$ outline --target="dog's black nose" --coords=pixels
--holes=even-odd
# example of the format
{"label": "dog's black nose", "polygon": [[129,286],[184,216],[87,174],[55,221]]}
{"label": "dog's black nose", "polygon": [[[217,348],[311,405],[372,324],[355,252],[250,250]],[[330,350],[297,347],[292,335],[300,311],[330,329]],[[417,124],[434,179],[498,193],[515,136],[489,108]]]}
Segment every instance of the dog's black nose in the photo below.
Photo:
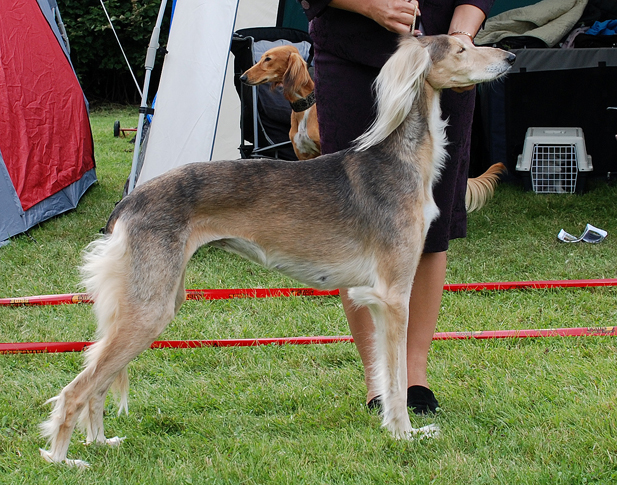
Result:
{"label": "dog's black nose", "polygon": [[239,79],[240,79],[241,82],[245,83],[247,81],[247,77],[246,74],[242,74]]}
{"label": "dog's black nose", "polygon": [[510,52],[508,52],[508,55],[506,59],[509,64],[512,65],[513,65],[516,59],[516,55]]}

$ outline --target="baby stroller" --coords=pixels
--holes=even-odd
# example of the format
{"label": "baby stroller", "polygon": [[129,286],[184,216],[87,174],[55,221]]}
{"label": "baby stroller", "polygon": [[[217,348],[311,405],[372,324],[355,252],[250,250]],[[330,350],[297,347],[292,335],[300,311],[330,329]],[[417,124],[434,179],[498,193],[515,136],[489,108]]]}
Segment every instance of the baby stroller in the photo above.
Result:
{"label": "baby stroller", "polygon": [[287,160],[297,160],[289,138],[291,108],[288,101],[284,98],[281,87],[272,89],[270,85],[248,86],[242,83],[239,79],[242,74],[259,60],[264,52],[275,46],[291,43],[297,47],[300,53],[310,66],[312,61],[312,42],[307,32],[290,28],[274,27],[241,29],[234,33],[231,44],[231,51],[234,56],[234,84],[240,98],[241,106],[240,126],[241,130],[241,143],[239,148],[242,158],[277,158]]}

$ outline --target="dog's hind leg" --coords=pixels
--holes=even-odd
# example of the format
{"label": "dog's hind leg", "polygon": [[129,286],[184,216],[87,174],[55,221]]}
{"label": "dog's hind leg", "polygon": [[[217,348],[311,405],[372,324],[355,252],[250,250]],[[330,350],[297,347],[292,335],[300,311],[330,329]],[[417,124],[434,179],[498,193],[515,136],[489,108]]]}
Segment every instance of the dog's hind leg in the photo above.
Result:
{"label": "dog's hind leg", "polygon": [[[78,420],[78,426],[82,427],[86,433],[86,437],[85,444],[90,444],[95,442],[101,444],[107,444],[111,446],[116,446],[120,444],[124,438],[115,437],[110,439],[105,439],[104,430],[103,419],[105,399],[110,386],[102,386],[94,392],[88,403],[84,408]],[[124,410],[128,415],[128,404],[127,400],[128,392],[128,375],[126,367],[117,374],[111,386],[112,392],[118,397],[119,405],[118,416]]]}
{"label": "dog's hind leg", "polygon": [[[110,387],[119,387],[121,392],[120,409],[126,409],[128,385],[125,369],[129,362],[149,346],[173,318],[183,299],[184,292],[183,279],[184,257],[182,253],[169,254],[160,250],[158,256],[166,262],[162,270],[148,254],[140,263],[125,250],[126,232],[117,225],[114,234],[93,247],[86,259],[84,270],[87,286],[95,301],[95,310],[99,323],[99,340],[87,350],[85,369],[55,397],[50,400],[54,405],[50,418],[41,425],[42,434],[50,439],[50,451],[40,450],[43,458],[51,462],[65,462],[70,465],[87,466],[86,462],[66,459],[67,452],[72,432],[78,421],[86,429],[88,442],[119,444],[120,438],[105,439],[102,418],[105,397]],[[139,286],[140,280],[157,283]]]}
{"label": "dog's hind leg", "polygon": [[148,348],[173,317],[174,303],[172,299],[171,309],[155,316],[150,312],[145,312],[139,316],[126,317],[125,321],[119,324],[113,334],[105,336],[88,350],[87,367],[53,399],[54,407],[49,420],[42,425],[42,434],[50,438],[50,451],[41,450],[41,455],[49,462],[65,462],[70,465],[88,466],[80,460],[67,460],[66,456],[72,432],[79,419],[87,433],[87,442],[106,443],[112,445],[119,444],[121,438],[106,439],[104,435],[103,422],[103,410],[105,397],[109,388],[117,378],[124,380],[123,374],[128,363],[143,351]]}
{"label": "dog's hind leg", "polygon": [[[85,407],[79,419],[79,423],[85,430],[87,435],[86,440],[86,445],[94,442],[116,446],[120,444],[124,438],[115,437],[110,439],[105,438],[103,430],[103,412],[106,395],[110,389],[117,399],[118,405],[118,415],[125,411],[128,416],[128,384],[129,386],[127,367],[118,372],[111,386],[103,386],[98,389],[91,398],[87,407]],[[184,270],[179,282],[174,303],[174,315],[176,314],[185,300],[186,296],[184,283],[185,279],[185,272]]]}

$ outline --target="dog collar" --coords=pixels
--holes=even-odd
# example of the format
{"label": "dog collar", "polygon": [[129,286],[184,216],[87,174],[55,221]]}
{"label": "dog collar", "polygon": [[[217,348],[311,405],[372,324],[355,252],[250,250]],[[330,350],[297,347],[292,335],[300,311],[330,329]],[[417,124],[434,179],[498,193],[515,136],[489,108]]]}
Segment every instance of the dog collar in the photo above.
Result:
{"label": "dog collar", "polygon": [[310,94],[305,97],[293,102],[290,102],[291,107],[294,112],[301,112],[305,111],[314,105],[316,101],[315,98],[315,94],[313,90]]}

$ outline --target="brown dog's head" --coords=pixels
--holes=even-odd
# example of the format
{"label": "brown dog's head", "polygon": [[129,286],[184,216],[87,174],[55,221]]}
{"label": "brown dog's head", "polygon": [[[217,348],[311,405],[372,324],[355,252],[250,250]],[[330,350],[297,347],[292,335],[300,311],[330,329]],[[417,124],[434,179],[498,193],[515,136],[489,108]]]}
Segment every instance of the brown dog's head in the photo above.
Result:
{"label": "brown dog's head", "polygon": [[291,45],[285,45],[270,49],[264,53],[259,61],[253,66],[242,74],[239,80],[248,85],[257,85],[271,82],[273,87],[283,84],[285,95],[290,96],[299,91],[300,87],[311,81],[305,62],[297,48]]}

